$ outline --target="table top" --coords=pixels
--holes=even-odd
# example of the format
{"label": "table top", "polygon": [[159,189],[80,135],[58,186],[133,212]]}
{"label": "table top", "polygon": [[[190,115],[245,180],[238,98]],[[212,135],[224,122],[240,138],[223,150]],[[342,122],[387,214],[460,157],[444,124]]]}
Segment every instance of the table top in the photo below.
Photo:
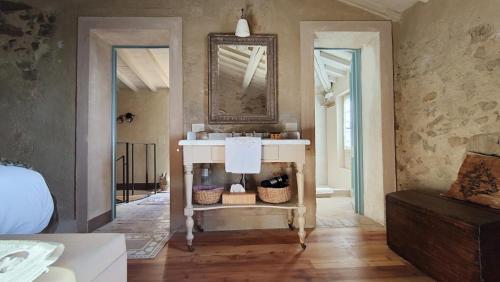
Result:
{"label": "table top", "polygon": [[[262,145],[310,145],[310,141],[305,139],[262,139]],[[216,146],[224,146],[225,144],[225,140],[180,140],[179,143],[180,146],[211,146],[209,145]]]}

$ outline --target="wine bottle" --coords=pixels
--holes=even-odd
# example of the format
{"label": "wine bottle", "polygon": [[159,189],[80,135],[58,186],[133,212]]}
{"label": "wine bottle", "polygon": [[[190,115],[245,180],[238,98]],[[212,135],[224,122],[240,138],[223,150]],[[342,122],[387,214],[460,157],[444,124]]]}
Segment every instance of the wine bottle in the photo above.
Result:
{"label": "wine bottle", "polygon": [[261,186],[263,187],[274,188],[282,188],[288,185],[288,175],[284,174],[285,175],[280,175],[280,176],[265,180],[261,182]]}

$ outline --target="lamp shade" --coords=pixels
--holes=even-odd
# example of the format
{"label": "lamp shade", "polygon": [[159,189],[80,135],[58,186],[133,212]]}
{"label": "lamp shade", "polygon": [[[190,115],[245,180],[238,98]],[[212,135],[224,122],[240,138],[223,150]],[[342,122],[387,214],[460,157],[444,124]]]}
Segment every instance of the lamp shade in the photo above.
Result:
{"label": "lamp shade", "polygon": [[242,18],[238,20],[236,30],[235,35],[239,37],[246,37],[250,36],[249,26],[247,20],[243,18]]}

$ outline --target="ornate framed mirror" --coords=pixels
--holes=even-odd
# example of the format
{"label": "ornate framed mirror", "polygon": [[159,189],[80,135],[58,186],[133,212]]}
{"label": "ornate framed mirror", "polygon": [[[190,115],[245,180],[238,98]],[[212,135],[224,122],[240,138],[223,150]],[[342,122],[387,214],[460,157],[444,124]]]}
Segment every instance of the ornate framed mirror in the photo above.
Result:
{"label": "ornate framed mirror", "polygon": [[231,34],[221,34],[213,33],[208,35],[209,53],[209,96],[208,100],[209,108],[209,124],[247,124],[278,123],[277,86],[277,36],[268,34],[254,35],[242,38]]}

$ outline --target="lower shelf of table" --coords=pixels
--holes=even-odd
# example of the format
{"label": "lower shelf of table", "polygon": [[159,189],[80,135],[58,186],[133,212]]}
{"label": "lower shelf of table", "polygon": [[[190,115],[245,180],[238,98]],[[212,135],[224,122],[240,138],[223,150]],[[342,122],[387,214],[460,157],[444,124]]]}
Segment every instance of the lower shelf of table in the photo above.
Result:
{"label": "lower shelf of table", "polygon": [[263,208],[286,209],[297,209],[298,207],[298,201],[293,199],[290,201],[285,203],[279,204],[272,204],[259,201],[256,202],[256,204],[250,204],[252,205],[247,204],[239,205],[224,205],[220,203],[215,204],[211,205],[204,205],[194,204],[193,206],[193,210],[196,211],[200,211],[220,209],[249,208]]}

